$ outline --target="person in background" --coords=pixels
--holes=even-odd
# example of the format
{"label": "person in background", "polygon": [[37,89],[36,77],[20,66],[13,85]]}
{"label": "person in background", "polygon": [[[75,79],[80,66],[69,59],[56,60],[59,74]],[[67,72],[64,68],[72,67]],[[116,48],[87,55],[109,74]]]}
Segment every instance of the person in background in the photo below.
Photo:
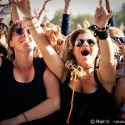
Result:
{"label": "person in background", "polygon": [[125,36],[125,27],[123,22],[121,22],[119,27],[120,29],[124,34]]}
{"label": "person in background", "polygon": [[[120,60],[120,57],[117,65],[117,79],[116,84],[113,91],[114,99],[114,105],[115,115],[115,119],[118,119],[125,120],[125,91],[124,93],[125,89],[125,38],[124,33],[120,30],[122,29],[116,28],[118,29],[113,28],[112,31],[112,35],[111,39],[112,38],[114,42],[117,42],[119,49],[120,53],[119,57],[122,56],[123,61]],[[114,33],[116,34],[113,34]]]}
{"label": "person in background", "polygon": [[8,53],[7,52],[8,47],[7,40],[8,30],[8,26],[6,24],[2,23],[0,23],[0,56],[7,58]]}
{"label": "person in background", "polygon": [[109,33],[111,38],[113,42],[113,44],[115,44],[117,46],[118,50],[119,51],[115,53],[115,57],[117,58],[116,65],[116,83],[117,81],[117,80],[123,78],[121,77],[125,77],[125,73],[124,62],[122,61],[124,53],[124,48],[123,50],[125,43],[125,37],[123,32],[117,27],[109,27]]}

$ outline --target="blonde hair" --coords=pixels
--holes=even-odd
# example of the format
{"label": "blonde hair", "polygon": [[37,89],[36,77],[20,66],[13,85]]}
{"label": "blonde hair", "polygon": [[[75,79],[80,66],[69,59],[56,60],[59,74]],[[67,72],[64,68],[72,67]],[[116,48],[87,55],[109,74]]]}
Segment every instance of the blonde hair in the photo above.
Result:
{"label": "blonde hair", "polygon": [[109,31],[110,37],[115,37],[113,36],[118,37],[124,37],[124,35],[123,31],[122,31],[117,27],[109,27]]}

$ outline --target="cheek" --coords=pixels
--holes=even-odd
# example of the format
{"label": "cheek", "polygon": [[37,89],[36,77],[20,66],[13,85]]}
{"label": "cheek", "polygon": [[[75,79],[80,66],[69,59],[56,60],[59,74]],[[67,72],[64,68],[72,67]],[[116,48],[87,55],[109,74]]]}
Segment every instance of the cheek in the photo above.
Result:
{"label": "cheek", "polygon": [[79,51],[78,48],[74,47],[74,50],[73,48],[72,52],[75,57],[77,56]]}
{"label": "cheek", "polygon": [[92,54],[93,56],[97,56],[99,52],[99,48],[97,46],[92,49]]}

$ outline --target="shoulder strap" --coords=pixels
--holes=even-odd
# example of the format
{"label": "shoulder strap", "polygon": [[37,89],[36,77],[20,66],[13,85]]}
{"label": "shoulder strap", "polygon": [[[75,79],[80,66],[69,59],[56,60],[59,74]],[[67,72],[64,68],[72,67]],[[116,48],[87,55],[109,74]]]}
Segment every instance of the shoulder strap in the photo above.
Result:
{"label": "shoulder strap", "polygon": [[94,78],[96,82],[99,86],[103,86],[102,85],[99,80],[97,74],[97,70],[95,68],[94,73]]}

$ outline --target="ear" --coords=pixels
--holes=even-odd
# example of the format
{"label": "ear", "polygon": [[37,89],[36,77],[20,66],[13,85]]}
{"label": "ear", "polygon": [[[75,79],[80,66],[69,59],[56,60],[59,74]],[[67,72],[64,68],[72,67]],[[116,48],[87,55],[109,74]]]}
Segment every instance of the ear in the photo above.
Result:
{"label": "ear", "polygon": [[9,46],[12,47],[13,47],[13,43],[11,39],[9,42]]}

